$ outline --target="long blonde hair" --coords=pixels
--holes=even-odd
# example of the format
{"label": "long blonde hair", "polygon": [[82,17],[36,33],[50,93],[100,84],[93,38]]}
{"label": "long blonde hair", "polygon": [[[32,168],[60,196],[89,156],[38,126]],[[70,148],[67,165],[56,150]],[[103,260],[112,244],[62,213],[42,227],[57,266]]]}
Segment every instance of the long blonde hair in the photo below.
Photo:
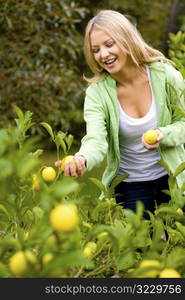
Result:
{"label": "long blonde hair", "polygon": [[84,77],[89,83],[93,82],[97,82],[104,78],[108,74],[105,70],[101,68],[95,60],[92,52],[90,40],[90,34],[94,28],[99,29],[105,32],[111,36],[117,44],[122,50],[127,52],[131,57],[133,61],[138,67],[148,63],[161,60],[166,62],[171,63],[161,52],[153,48],[146,43],[139,32],[136,28],[126,16],[116,11],[110,10],[100,10],[88,23],[86,27],[84,41],[84,55],[87,63],[94,76],[90,78]]}

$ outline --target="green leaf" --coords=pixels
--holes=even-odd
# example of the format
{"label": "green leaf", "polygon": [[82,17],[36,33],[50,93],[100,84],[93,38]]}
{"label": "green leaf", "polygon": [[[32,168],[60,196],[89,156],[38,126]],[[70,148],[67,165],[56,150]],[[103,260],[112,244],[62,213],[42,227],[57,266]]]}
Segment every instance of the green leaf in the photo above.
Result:
{"label": "green leaf", "polygon": [[10,218],[10,217],[9,213],[5,207],[3,206],[5,205],[0,204],[0,211],[2,211],[8,218],[9,220]]}
{"label": "green leaf", "polygon": [[185,239],[185,226],[180,223],[181,222],[176,221],[175,223],[177,227],[177,228],[179,231],[183,236]]}
{"label": "green leaf", "polygon": [[122,252],[121,253],[117,260],[116,259],[116,263],[118,270],[125,270],[131,267],[135,264],[136,260],[135,253],[130,249],[128,248],[126,249]]}
{"label": "green leaf", "polygon": [[4,179],[10,176],[13,172],[13,166],[11,161],[3,158],[1,158],[0,161],[0,180]]}
{"label": "green leaf", "polygon": [[41,155],[42,155],[42,154],[44,150],[40,149],[37,149],[35,152],[31,153],[32,157],[37,158]]}
{"label": "green leaf", "polygon": [[112,195],[114,192],[115,187],[121,182],[128,177],[128,174],[126,174],[118,176],[112,180],[109,190],[110,194]]}
{"label": "green leaf", "polygon": [[163,160],[159,160],[158,162],[160,165],[164,167],[164,168],[167,172],[169,176],[172,175],[171,171],[167,163]]}
{"label": "green leaf", "polygon": [[53,142],[54,140],[54,134],[52,128],[49,124],[45,122],[41,122],[40,124],[45,128],[52,138]]}
{"label": "green leaf", "polygon": [[17,115],[20,120],[24,120],[24,115],[21,109],[15,104],[12,105],[13,109]]}
{"label": "green leaf", "polygon": [[73,142],[74,138],[70,133],[66,138],[65,136],[65,141],[67,144],[68,151],[69,151]]}
{"label": "green leaf", "polygon": [[33,212],[36,219],[36,221],[38,221],[43,217],[44,213],[43,209],[39,208],[41,207],[36,206],[33,208]]}
{"label": "green leaf", "polygon": [[67,195],[71,193],[73,193],[77,191],[79,187],[79,183],[72,178],[69,178],[63,177],[62,180],[61,180],[57,182],[52,186],[51,185],[50,191],[53,196],[60,197]]}
{"label": "green leaf", "polygon": [[102,192],[105,194],[106,193],[106,189],[102,182],[98,179],[96,178],[90,177],[89,180],[93,182],[100,190]]}
{"label": "green leaf", "polygon": [[174,175],[175,177],[181,173],[181,172],[185,170],[185,162],[184,162],[180,164],[176,169],[174,173]]}

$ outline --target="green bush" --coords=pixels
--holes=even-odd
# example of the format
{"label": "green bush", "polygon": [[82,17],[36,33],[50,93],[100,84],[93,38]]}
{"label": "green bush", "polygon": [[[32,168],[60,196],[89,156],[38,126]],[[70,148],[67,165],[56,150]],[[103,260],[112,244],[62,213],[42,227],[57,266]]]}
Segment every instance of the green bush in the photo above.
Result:
{"label": "green bush", "polygon": [[176,34],[170,33],[169,38],[169,47],[170,47],[169,51],[169,55],[171,59],[176,65],[176,66],[182,74],[185,79],[185,32],[180,31]]}
{"label": "green bush", "polygon": [[[12,1],[6,0],[1,3],[0,10],[0,25],[1,29],[0,34],[1,43],[0,50],[0,62],[1,66],[0,83],[1,94],[0,99],[1,111],[0,126],[14,117],[10,108],[11,104],[15,103],[24,110],[31,110],[34,114],[34,119],[38,121],[44,120],[50,123],[56,128],[62,128],[62,130],[67,131],[72,128],[78,129],[83,119],[82,112],[84,85],[80,68],[80,62],[77,66],[76,62],[82,60],[82,38],[76,28],[78,23],[83,19],[86,13],[86,9],[78,6],[76,3],[68,0],[62,1],[57,0],[53,1],[37,1],[33,0],[23,1]],[[35,131],[35,127],[31,129]]]}

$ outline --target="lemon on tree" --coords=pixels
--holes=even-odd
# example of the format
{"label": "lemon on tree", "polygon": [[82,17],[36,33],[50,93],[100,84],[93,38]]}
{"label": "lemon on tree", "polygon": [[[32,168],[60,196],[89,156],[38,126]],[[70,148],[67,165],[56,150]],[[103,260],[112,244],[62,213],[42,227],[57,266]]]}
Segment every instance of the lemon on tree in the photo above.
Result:
{"label": "lemon on tree", "polygon": [[94,242],[88,242],[84,248],[83,251],[84,255],[88,258],[91,258],[95,253],[97,249],[97,244]]}
{"label": "lemon on tree", "polygon": [[53,208],[50,214],[50,222],[53,228],[58,231],[68,232],[75,229],[77,227],[78,223],[78,218],[77,207],[73,204],[60,204]]}
{"label": "lemon on tree", "polygon": [[146,259],[142,261],[139,266],[141,268],[150,268],[150,269],[143,272],[141,277],[150,278],[154,278],[158,275],[159,271],[160,270],[156,269],[160,267],[160,262],[157,260],[150,259]]}
{"label": "lemon on tree", "polygon": [[[65,157],[64,157],[61,162],[61,166],[60,166],[62,173],[64,171],[66,163],[67,163],[71,162],[74,158],[74,156],[73,155],[69,155]],[[73,164],[74,162],[74,167],[76,165],[74,160]]]}
{"label": "lemon on tree", "polygon": [[179,207],[176,211],[178,215],[183,216],[184,214],[182,209],[180,208]]}
{"label": "lemon on tree", "polygon": [[45,265],[52,261],[54,257],[53,253],[49,252],[47,253],[45,253],[42,258],[42,262],[44,266]]}
{"label": "lemon on tree", "polygon": [[158,136],[156,131],[154,130],[149,130],[145,132],[144,135],[144,141],[149,144],[153,144],[157,143],[157,140]]}
{"label": "lemon on tree", "polygon": [[21,276],[25,274],[28,270],[29,266],[25,253],[22,251],[18,251],[10,258],[9,265],[10,269],[13,274],[17,276]]}
{"label": "lemon on tree", "polygon": [[179,273],[179,271],[178,273],[175,269],[171,268],[166,268],[162,270],[159,275],[160,278],[179,278],[181,277]]}
{"label": "lemon on tree", "polygon": [[44,167],[44,169],[42,171],[42,177],[45,181],[49,182],[53,182],[55,180],[56,176],[56,172],[54,168],[52,167]]}
{"label": "lemon on tree", "polygon": [[40,188],[40,182],[37,174],[33,174],[32,177],[32,189],[35,190],[39,190]]}

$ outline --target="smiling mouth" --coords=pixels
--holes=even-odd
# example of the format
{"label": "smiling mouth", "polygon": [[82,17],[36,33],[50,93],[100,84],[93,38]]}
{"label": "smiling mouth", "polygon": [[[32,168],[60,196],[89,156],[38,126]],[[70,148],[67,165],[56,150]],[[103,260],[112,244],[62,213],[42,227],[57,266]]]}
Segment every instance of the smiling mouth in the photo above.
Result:
{"label": "smiling mouth", "polygon": [[118,58],[112,58],[114,59],[110,59],[104,62],[104,65],[108,66],[112,66],[113,64],[117,59]]}

